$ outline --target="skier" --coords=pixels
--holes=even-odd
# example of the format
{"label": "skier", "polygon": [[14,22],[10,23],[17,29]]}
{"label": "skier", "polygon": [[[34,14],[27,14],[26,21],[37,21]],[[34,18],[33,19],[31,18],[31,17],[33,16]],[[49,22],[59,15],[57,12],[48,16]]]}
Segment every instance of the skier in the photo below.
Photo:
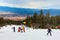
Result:
{"label": "skier", "polygon": [[13,32],[15,32],[15,27],[13,27]]}
{"label": "skier", "polygon": [[48,30],[47,36],[48,34],[52,35],[51,32],[51,30],[52,32],[51,27],[49,27]]}
{"label": "skier", "polygon": [[21,28],[25,33],[25,27],[23,26]]}
{"label": "skier", "polygon": [[21,31],[22,33],[22,30],[19,26],[18,31],[19,33]]}

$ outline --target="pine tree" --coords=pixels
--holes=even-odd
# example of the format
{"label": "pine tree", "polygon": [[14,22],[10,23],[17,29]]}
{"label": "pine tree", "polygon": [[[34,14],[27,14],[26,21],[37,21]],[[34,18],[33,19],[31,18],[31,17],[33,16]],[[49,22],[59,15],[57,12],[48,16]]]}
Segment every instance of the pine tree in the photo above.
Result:
{"label": "pine tree", "polygon": [[44,17],[43,10],[41,10],[40,13],[39,18],[39,22],[42,28],[44,28]]}
{"label": "pine tree", "polygon": [[45,17],[45,22],[46,24],[50,24],[50,13],[48,12]]}
{"label": "pine tree", "polygon": [[37,22],[37,13],[34,13],[33,17],[32,18],[32,22],[35,23]]}

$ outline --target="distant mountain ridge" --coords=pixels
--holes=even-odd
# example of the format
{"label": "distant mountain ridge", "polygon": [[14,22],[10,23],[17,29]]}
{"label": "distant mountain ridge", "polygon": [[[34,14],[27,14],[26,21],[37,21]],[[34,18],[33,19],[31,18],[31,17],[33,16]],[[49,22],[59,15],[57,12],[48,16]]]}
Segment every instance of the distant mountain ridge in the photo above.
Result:
{"label": "distant mountain ridge", "polygon": [[[15,14],[11,14],[12,16],[18,16],[19,15],[19,16],[22,15],[23,17],[24,15],[33,15],[34,13],[40,14],[40,11],[41,9],[30,9],[30,8],[14,8],[14,7],[0,6],[0,12],[11,12]],[[46,14],[47,12],[50,12],[50,15],[54,16],[54,15],[60,15],[60,9],[43,9],[44,14]],[[0,16],[7,16],[7,15],[0,15]],[[10,15],[10,14],[9,14]]]}
{"label": "distant mountain ridge", "polygon": [[22,8],[16,8],[12,7],[0,6],[0,11],[5,12],[11,12],[16,13],[13,15],[33,15],[35,13],[33,12],[38,12],[39,10],[34,9]]}

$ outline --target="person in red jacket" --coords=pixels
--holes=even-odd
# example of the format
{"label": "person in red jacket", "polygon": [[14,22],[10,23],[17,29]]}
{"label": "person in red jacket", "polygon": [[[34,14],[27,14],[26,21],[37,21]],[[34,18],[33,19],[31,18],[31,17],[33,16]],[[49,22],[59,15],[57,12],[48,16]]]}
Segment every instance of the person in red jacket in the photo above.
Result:
{"label": "person in red jacket", "polygon": [[21,27],[19,27],[18,30],[18,32],[22,31]]}

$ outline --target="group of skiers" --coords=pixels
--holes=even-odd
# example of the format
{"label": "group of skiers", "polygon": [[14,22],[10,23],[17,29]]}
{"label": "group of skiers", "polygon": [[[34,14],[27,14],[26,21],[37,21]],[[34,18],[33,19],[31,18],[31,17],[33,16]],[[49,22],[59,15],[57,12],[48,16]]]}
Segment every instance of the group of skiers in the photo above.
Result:
{"label": "group of skiers", "polygon": [[[52,30],[50,29],[52,29],[50,25],[49,24],[47,30],[48,28],[47,32],[47,36],[49,33],[51,37],[52,36],[52,32],[51,34]],[[18,27],[18,32],[25,32],[25,27],[23,25],[22,27]],[[15,27],[13,27],[13,32],[15,32]]]}
{"label": "group of skiers", "polygon": [[[18,30],[16,31],[20,32],[25,32],[25,27],[23,25],[22,27],[18,27]],[[15,28],[16,29],[17,28],[13,27],[13,32],[16,32]]]}

